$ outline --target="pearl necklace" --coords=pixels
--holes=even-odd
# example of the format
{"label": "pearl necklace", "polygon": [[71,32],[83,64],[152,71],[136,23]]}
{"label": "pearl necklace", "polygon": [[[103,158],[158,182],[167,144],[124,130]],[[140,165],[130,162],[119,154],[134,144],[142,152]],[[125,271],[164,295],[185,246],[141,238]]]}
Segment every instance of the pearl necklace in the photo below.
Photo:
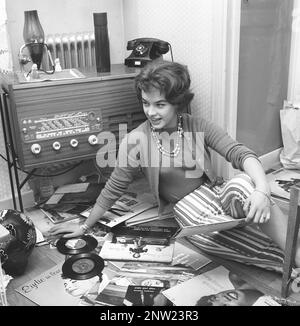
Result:
{"label": "pearl necklace", "polygon": [[150,124],[152,136],[154,140],[156,143],[158,150],[164,155],[170,157],[177,157],[179,153],[181,148],[180,143],[181,145],[181,139],[183,134],[182,123],[182,116],[179,116],[178,118],[177,133],[177,141],[175,146],[173,150],[171,151],[166,150],[162,145],[160,140],[156,132],[155,133],[155,128],[151,125]]}

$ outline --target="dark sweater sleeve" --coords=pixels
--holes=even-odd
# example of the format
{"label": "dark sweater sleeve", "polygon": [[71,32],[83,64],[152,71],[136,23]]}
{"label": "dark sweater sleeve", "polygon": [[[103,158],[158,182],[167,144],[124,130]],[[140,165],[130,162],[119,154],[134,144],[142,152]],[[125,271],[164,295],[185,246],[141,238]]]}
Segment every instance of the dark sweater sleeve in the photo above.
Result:
{"label": "dark sweater sleeve", "polygon": [[242,171],[244,170],[244,162],[248,157],[252,157],[259,160],[257,154],[253,151],[241,143],[238,142],[231,137],[221,128],[215,124],[206,120],[202,120],[201,123],[202,124],[201,129],[204,131],[205,143],[207,146],[214,150],[222,156],[229,162],[231,162],[233,168],[238,169]]}

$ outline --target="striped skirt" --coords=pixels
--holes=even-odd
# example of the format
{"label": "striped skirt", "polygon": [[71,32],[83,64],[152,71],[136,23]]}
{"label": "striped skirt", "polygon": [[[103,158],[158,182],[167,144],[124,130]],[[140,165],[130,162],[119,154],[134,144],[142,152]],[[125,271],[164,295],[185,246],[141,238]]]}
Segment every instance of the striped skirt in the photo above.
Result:
{"label": "striped skirt", "polygon": [[[206,234],[200,234],[188,237],[186,239],[206,253],[246,264],[253,265],[266,269],[282,272],[284,253],[269,237],[260,230],[258,226],[251,225],[224,231]],[[237,218],[245,217],[243,210],[243,206],[245,201],[254,190],[254,186],[250,178],[245,174],[239,174],[220,187],[211,188],[206,185],[203,185],[185,197],[176,204],[174,208],[176,215],[176,219],[181,226],[189,226],[198,224],[198,217],[203,214],[215,215],[224,214]]]}

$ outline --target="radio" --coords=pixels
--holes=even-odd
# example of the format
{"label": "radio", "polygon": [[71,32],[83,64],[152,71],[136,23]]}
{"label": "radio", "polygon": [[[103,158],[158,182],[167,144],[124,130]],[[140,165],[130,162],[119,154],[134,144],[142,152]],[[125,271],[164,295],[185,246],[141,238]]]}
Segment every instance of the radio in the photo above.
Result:
{"label": "radio", "polygon": [[20,167],[27,169],[71,160],[95,158],[97,152],[103,144],[99,139],[102,131],[109,131],[115,134],[118,142],[119,124],[126,124],[128,132],[145,120],[144,113],[136,96],[133,84],[133,79],[135,75],[135,69],[126,67],[122,65],[113,65],[110,73],[101,75],[94,72],[82,72],[85,78],[65,80],[54,80],[50,82],[21,83],[8,76],[4,76],[2,86],[7,95],[7,115],[6,119],[11,135],[11,141]]}

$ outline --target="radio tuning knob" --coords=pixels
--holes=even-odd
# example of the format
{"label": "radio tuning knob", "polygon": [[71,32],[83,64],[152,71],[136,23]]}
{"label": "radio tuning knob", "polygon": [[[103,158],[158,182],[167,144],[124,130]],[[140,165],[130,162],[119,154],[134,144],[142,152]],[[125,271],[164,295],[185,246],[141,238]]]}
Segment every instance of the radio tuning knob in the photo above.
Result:
{"label": "radio tuning knob", "polygon": [[41,151],[41,145],[37,144],[33,144],[31,147],[31,152],[36,155],[38,155]]}
{"label": "radio tuning knob", "polygon": [[88,115],[88,119],[91,121],[95,119],[95,112],[91,111],[93,112],[90,112]]}
{"label": "radio tuning knob", "polygon": [[94,135],[90,135],[92,136],[89,136],[88,140],[89,144],[93,146],[97,144],[98,142],[98,140],[96,136]]}
{"label": "radio tuning knob", "polygon": [[78,140],[76,139],[71,139],[70,144],[71,147],[76,148],[78,145]]}
{"label": "radio tuning knob", "polygon": [[55,151],[56,151],[60,150],[61,146],[61,143],[57,141],[55,142],[54,142],[52,146]]}

